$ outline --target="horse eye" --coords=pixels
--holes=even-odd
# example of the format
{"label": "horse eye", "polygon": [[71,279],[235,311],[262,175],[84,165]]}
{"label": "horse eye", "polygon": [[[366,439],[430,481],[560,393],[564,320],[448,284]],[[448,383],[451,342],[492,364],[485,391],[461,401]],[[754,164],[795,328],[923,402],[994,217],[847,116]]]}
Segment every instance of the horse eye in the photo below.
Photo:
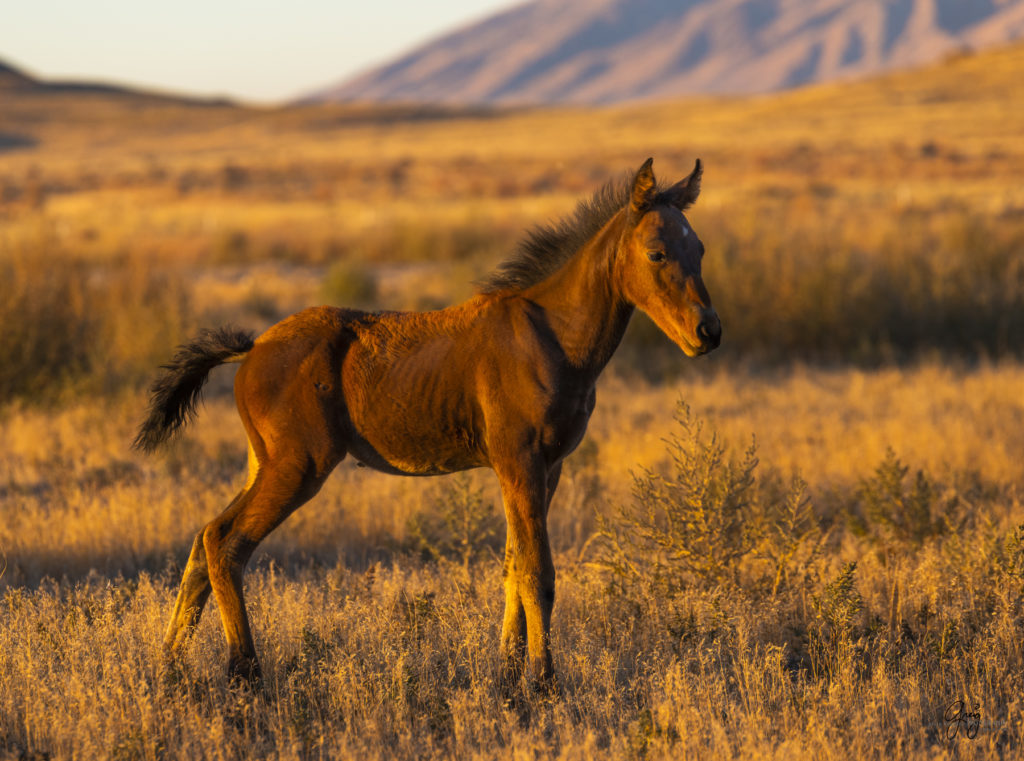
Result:
{"label": "horse eye", "polygon": [[654,250],[648,252],[648,257],[650,261],[656,263],[664,261],[666,257],[665,253],[661,251],[652,251]]}

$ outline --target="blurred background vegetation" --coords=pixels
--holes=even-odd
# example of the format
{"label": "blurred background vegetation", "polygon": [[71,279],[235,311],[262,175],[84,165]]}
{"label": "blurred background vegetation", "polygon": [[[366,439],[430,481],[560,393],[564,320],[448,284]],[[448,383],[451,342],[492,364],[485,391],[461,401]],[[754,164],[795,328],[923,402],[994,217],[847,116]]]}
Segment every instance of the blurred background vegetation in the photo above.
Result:
{"label": "blurred background vegetation", "polygon": [[[725,325],[725,343],[710,362],[779,365],[793,361],[870,366],[940,353],[966,359],[1020,357],[1024,330],[1024,161],[1021,69],[1024,53],[1019,47],[951,60],[929,69],[853,84],[827,86],[762,98],[701,100],[597,109],[474,111],[329,106],[264,109],[182,103],[127,93],[17,93],[6,96],[0,132],[27,137],[0,152],[0,400],[50,399],[70,391],[107,392],[144,385],[146,371],[199,326],[231,320],[258,329],[303,306],[321,302],[389,309],[437,308],[471,294],[471,281],[497,264],[529,227],[568,212],[577,200],[654,155],[656,172],[668,182],[685,174],[699,155],[707,164],[703,195],[689,217],[706,244],[705,277]],[[649,321],[636,320],[617,367],[658,379],[674,378],[685,365]]]}

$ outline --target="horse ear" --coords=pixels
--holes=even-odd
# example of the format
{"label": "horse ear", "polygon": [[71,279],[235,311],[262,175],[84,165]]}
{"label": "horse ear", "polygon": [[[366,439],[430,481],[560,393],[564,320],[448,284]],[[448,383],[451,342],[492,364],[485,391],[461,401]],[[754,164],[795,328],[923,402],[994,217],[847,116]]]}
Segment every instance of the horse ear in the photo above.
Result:
{"label": "horse ear", "polygon": [[698,157],[693,171],[689,176],[667,190],[665,194],[670,202],[682,211],[686,209],[696,201],[700,192],[703,166],[701,161]]}
{"label": "horse ear", "polygon": [[652,202],[656,193],[656,183],[653,171],[653,158],[648,158],[640,168],[634,179],[630,205],[633,212],[643,212],[647,210]]}

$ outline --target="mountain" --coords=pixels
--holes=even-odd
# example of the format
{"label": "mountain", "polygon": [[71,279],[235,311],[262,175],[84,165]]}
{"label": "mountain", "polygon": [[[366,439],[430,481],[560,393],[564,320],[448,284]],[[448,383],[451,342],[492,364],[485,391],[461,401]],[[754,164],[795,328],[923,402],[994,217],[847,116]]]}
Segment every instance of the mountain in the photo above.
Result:
{"label": "mountain", "polygon": [[224,99],[191,97],[86,81],[60,81],[37,78],[0,59],[0,155],[45,146],[78,144],[85,145],[121,140],[127,134],[166,134],[170,131],[194,130],[206,125],[237,121],[243,109]]}
{"label": "mountain", "polygon": [[434,40],[391,63],[305,97],[305,101],[397,101],[471,104],[606,103],[699,94],[734,94],[767,92],[818,82],[855,77],[932,62],[952,53],[989,47],[1024,37],[1024,0],[535,0]]}
{"label": "mountain", "polygon": [[224,98],[195,97],[128,87],[97,82],[70,80],[43,80],[30,75],[0,59],[0,93],[27,95],[44,95],[75,94],[113,96],[118,96],[130,99],[138,99],[198,105],[229,105],[230,101]]}
{"label": "mountain", "polygon": [[0,91],[19,90],[23,90],[30,89],[36,85],[36,81],[18,69],[0,60]]}

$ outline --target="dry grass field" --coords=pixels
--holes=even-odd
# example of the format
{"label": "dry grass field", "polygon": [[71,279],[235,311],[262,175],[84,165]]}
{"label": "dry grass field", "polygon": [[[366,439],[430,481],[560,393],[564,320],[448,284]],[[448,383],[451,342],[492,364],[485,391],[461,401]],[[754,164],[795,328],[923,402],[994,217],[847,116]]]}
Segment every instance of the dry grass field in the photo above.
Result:
{"label": "dry grass field", "polygon": [[[0,759],[393,758],[743,758],[846,759],[1018,758],[1024,747],[1024,228],[1024,48],[1016,47],[881,79],[753,99],[699,100],[591,110],[455,111],[357,106],[263,110],[98,94],[4,94],[0,132],[19,148],[0,152],[0,694]],[[703,195],[689,217],[706,244],[705,277],[725,327],[722,348],[690,362],[639,318],[601,384],[587,440],[570,458],[550,515],[558,582],[553,632],[559,695],[498,689],[503,523],[495,478],[487,471],[436,479],[391,478],[343,463],[315,500],[290,518],[256,553],[245,587],[266,678],[258,690],[230,685],[214,603],[181,660],[165,663],[160,645],[190,541],[244,480],[245,440],[230,398],[231,369],[217,370],[197,425],[162,455],[144,459],[128,449],[154,368],[199,327],[229,322],[258,329],[309,303],[348,303],[374,308],[431,308],[466,296],[528,226],[551,218],[650,154],[666,180],[681,177],[699,155],[707,162]]]}

